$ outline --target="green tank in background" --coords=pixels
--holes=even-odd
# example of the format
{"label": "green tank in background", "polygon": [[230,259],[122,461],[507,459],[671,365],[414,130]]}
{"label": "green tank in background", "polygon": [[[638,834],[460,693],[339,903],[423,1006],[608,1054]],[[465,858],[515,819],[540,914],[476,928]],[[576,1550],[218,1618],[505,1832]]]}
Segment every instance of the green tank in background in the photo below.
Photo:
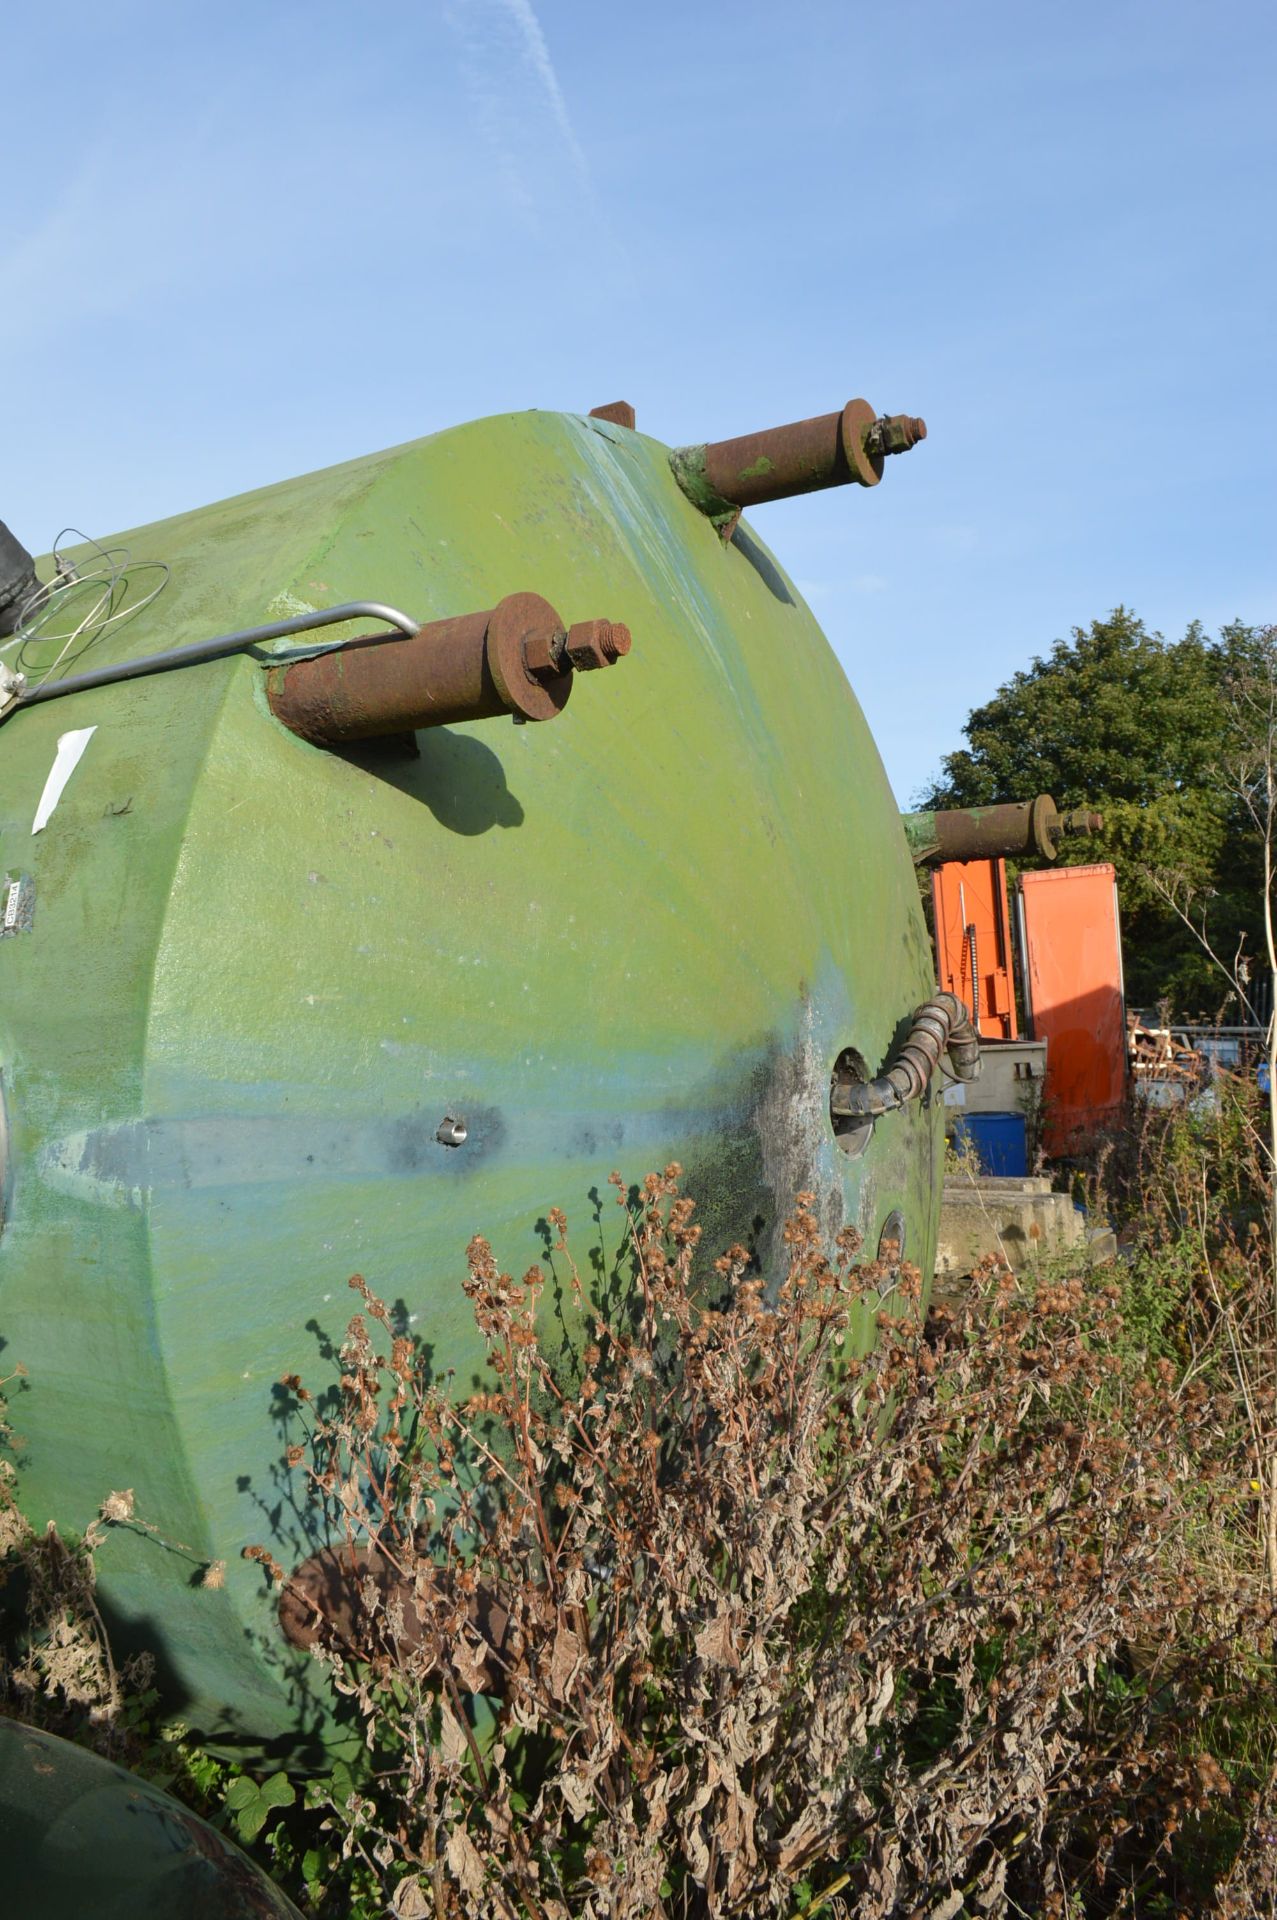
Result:
{"label": "green tank in background", "polygon": [[320,1669],[285,1639],[249,1542],[293,1567],[322,1547],[281,1477],[275,1382],[315,1366],[317,1338],[340,1339],[357,1269],[464,1387],[482,1355],[460,1278],[476,1230],[516,1272],[540,1255],[549,1206],[608,1262],[623,1255],[624,1223],[606,1181],[680,1161],[712,1249],[743,1240],[773,1276],[795,1193],[812,1189],[829,1232],[854,1223],[872,1256],[884,1236],[930,1270],[942,1159],[941,1116],[925,1087],[952,1013],[910,1028],[935,979],[909,845],[863,714],[815,620],[740,508],[845,480],[868,485],[926,429],[854,402],[840,413],[718,446],[670,450],[635,431],[630,410],[496,417],[156,524],[105,545],[72,544],[32,575],[21,548],[0,546],[0,615],[9,625],[0,745],[0,1049],[4,1118],[0,1315],[6,1358],[24,1363],[22,1503],[35,1524],[82,1528],[110,1490],[132,1489],[143,1528],[115,1527],[100,1555],[100,1603],[114,1631],[157,1651],[173,1707],[212,1743],[305,1756],[328,1738],[329,1703]]}
{"label": "green tank in background", "polygon": [[0,1716],[0,1830],[3,1834],[3,1912],[12,1920],[301,1920],[296,1908],[236,1846],[172,1797],[120,1767],[65,1740]]}

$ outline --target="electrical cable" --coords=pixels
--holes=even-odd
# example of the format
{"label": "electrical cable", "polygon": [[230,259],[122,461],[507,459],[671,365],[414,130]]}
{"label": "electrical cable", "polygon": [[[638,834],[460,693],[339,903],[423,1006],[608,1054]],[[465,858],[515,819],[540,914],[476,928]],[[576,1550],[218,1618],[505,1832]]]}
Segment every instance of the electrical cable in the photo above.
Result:
{"label": "electrical cable", "polygon": [[[19,708],[76,692],[218,659],[263,643],[358,619],[377,619],[407,637],[416,634],[421,623],[397,608],[378,601],[354,601],[233,632],[57,679],[58,669],[82,656],[106,631],[117,628],[149,607],[166,587],[172,571],[165,561],[134,561],[127,545],[105,546],[74,528],[64,527],[52,545],[55,579],[36,583],[21,604],[12,638],[0,645],[0,722]],[[32,684],[23,665],[23,649],[38,641],[61,645],[53,661]],[[339,649],[349,642],[343,640],[293,649],[270,659],[269,665]],[[97,564],[84,574],[63,547],[68,536],[97,556]],[[137,599],[129,600],[130,586],[140,573],[159,572],[157,583]],[[85,596],[91,601],[86,612],[61,629],[57,620]],[[2,657],[16,648],[15,673]]]}
{"label": "electrical cable", "polygon": [[[42,671],[37,686],[49,681],[67,661],[76,659],[110,629],[119,627],[151,605],[168,583],[171,568],[161,561],[133,561],[130,549],[122,545],[107,547],[77,529],[64,526],[53,543],[54,581],[37,583],[20,608],[13,637],[0,647],[0,657],[16,648],[18,667],[22,667],[25,648],[40,640],[62,645],[52,663]],[[99,564],[84,574],[63,550],[68,536],[97,555]],[[60,615],[86,596],[91,600],[87,610],[66,629],[48,632]],[[138,574],[158,572],[161,576],[151,590],[132,600],[128,596]]]}

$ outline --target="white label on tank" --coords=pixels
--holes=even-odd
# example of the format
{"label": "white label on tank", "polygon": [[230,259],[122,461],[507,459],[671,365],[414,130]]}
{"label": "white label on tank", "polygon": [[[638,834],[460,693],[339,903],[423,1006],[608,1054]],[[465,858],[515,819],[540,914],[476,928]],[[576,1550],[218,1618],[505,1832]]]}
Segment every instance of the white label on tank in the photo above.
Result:
{"label": "white label on tank", "polygon": [[7,889],[3,924],[6,931],[10,930],[14,927],[18,915],[21,892],[21,881],[12,881]]}
{"label": "white label on tank", "polygon": [[966,1089],[962,1083],[955,1083],[945,1087],[941,1099],[946,1106],[966,1106]]}
{"label": "white label on tank", "polygon": [[66,733],[59,737],[56,755],[37,807],[31,831],[34,836],[44,828],[57,806],[64,790],[96,728],[91,726]]}

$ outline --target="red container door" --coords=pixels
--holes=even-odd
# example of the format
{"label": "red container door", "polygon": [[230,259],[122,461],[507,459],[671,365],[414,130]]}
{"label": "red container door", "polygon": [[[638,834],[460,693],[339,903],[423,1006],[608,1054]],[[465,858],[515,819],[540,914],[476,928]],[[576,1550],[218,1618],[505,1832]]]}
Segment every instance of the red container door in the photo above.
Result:
{"label": "red container door", "polygon": [[1019,881],[1024,989],[1033,1038],[1047,1040],[1044,1144],[1049,1155],[1067,1155],[1085,1148],[1096,1130],[1115,1124],[1125,1099],[1127,1066],[1124,994],[1117,895],[1113,865],[1101,864],[1026,873]]}
{"label": "red container door", "polygon": [[939,985],[956,995],[970,1009],[978,1032],[986,1039],[1013,1039],[1018,1038],[1011,967],[1012,954],[1004,859],[984,859],[967,862],[947,862],[932,870],[932,890]]}

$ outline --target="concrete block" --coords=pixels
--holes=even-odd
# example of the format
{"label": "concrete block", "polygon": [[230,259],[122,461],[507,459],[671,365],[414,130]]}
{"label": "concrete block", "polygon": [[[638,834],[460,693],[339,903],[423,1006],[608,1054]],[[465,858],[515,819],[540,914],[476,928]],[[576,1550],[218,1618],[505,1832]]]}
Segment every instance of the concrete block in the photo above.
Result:
{"label": "concrete block", "polygon": [[1016,1272],[1029,1268],[1039,1260],[1085,1246],[1087,1238],[1086,1220],[1066,1194],[1052,1193],[1045,1178],[1035,1177],[1023,1181],[1001,1178],[957,1179],[944,1182],[936,1265],[937,1277],[963,1276],[988,1255],[1001,1256]]}

